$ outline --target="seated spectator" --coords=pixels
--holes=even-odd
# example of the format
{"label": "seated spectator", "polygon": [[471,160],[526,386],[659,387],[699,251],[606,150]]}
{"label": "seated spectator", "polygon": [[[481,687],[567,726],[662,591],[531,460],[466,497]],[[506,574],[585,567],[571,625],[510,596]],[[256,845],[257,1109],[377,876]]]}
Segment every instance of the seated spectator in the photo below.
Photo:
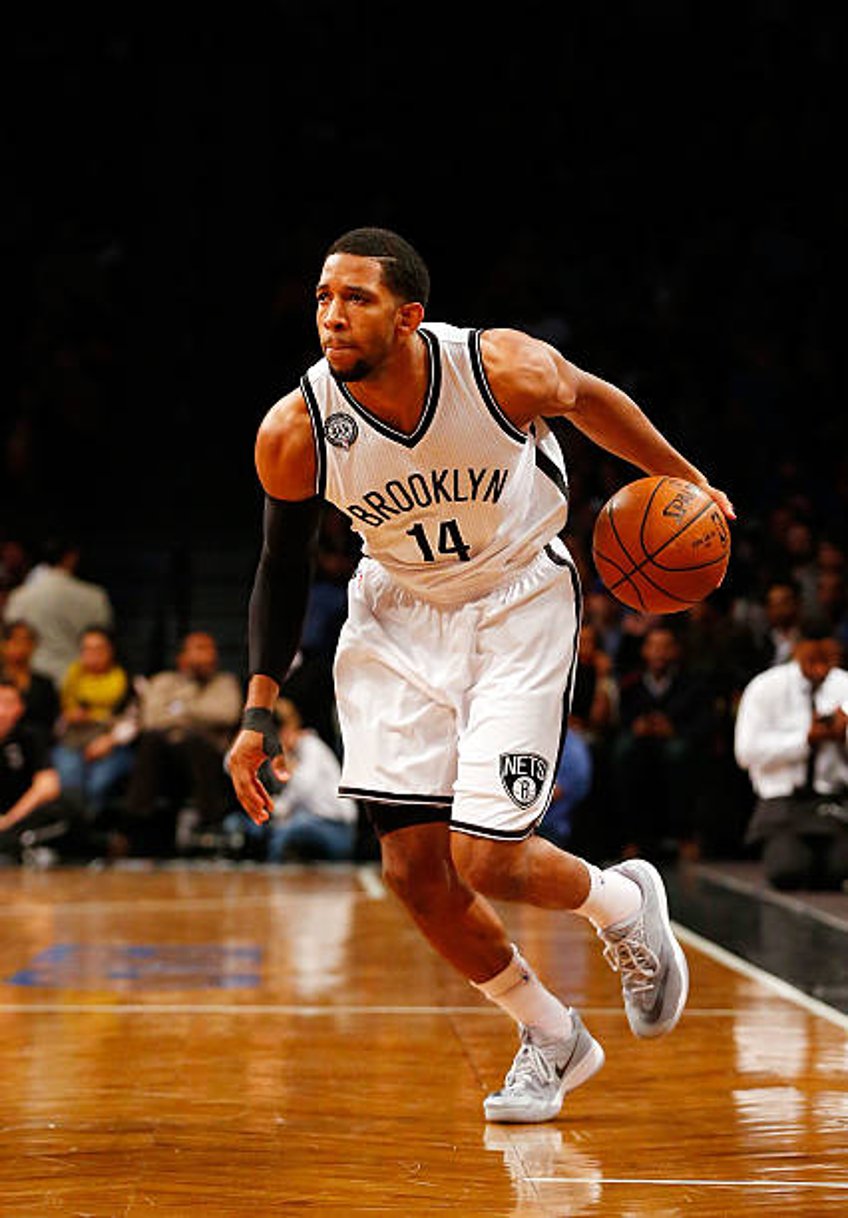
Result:
{"label": "seated spectator", "polygon": [[59,804],[61,789],[59,775],[51,764],[47,745],[36,731],[22,724],[24,703],[16,684],[8,679],[0,679],[0,860],[11,857],[20,862],[28,849],[40,840],[55,842],[67,836],[70,826],[67,810]]}
{"label": "seated spectator", "polygon": [[757,646],[755,634],[747,623],[735,620],[728,594],[720,588],[713,595],[691,607],[680,623],[679,639],[686,669],[709,686],[727,714],[734,714],[743,689],[750,680],[763,666],[765,658],[762,648]]}
{"label": "seated spectator", "polygon": [[739,765],[748,772],[757,799],[747,833],[747,842],[760,847],[765,874],[770,883],[777,889],[839,889],[848,877],[848,752],[845,745],[848,726],[848,672],[839,666],[839,647],[833,639],[812,637],[810,632],[796,647],[793,660],[756,675],[742,694],[736,722],[735,753]]}
{"label": "seated spectator", "polygon": [[125,843],[116,841],[115,849],[129,848],[162,855],[174,852],[177,817],[182,808],[192,812],[193,827],[219,829],[230,804],[232,790],[221,763],[240,722],[243,699],[240,683],[232,673],[220,671],[217,641],[209,633],[197,631],[186,635],[179,650],[175,669],[158,673],[140,686],[139,731],[126,797]]}
{"label": "seated spectator", "polygon": [[360,550],[360,545],[345,516],[329,504],[322,516],[314,575],[308,601],[299,650],[279,694],[297,705],[305,727],[313,728],[340,758],[341,742],[337,718],[332,670],[338,637],[347,614],[347,590]]}
{"label": "seated spectator", "polygon": [[819,630],[836,640],[842,649],[843,657],[848,653],[848,588],[844,575],[839,571],[825,569],[818,573],[816,585],[816,604],[811,619]]}
{"label": "seated spectator", "polygon": [[64,794],[77,802],[87,821],[92,822],[99,818],[110,799],[121,790],[132,765],[132,740],[137,730],[131,711],[134,694],[128,674],[116,659],[114,641],[110,632],[99,626],[85,630],[80,641],[78,658],[69,666],[61,688],[61,715],[57,730],[57,742],[53,750],[53,762],[59,773]]}
{"label": "seated spectator", "polygon": [[574,812],[587,798],[592,788],[594,768],[594,759],[590,748],[579,729],[569,726],[561,750],[550,803],[544,818],[537,831],[539,835],[562,847],[566,846],[571,840]]}
{"label": "seated spectator", "polygon": [[327,505],[322,515],[314,572],[308,601],[301,642],[301,651],[306,658],[321,658],[332,664],[340,631],[348,612],[348,584],[354,572],[359,554],[359,548],[346,517],[331,505]]}
{"label": "seated spectator", "polygon": [[818,543],[816,555],[816,568],[818,575],[826,571],[846,576],[846,560],[845,549],[838,541],[831,537],[823,536]]}
{"label": "seated spectator", "polygon": [[611,658],[601,644],[597,630],[590,622],[584,622],[579,635],[576,674],[569,723],[570,729],[576,729],[588,739],[594,741],[606,735],[614,723],[618,708],[618,686],[614,676]]}
{"label": "seated spectator", "polygon": [[47,544],[44,553],[44,561],[32,569],[23,583],[9,594],[4,611],[4,621],[24,620],[36,630],[38,640],[32,666],[51,677],[58,689],[68,667],[77,657],[80,636],[85,629],[95,625],[110,628],[113,624],[113,610],[106,589],[81,579],[75,574],[81,557],[79,547],[71,541],[58,540]]}
{"label": "seated spectator", "polygon": [[650,629],[662,621],[658,615],[638,613],[626,608],[602,588],[588,593],[586,598],[584,620],[594,627],[599,646],[612,662],[612,671],[618,679],[640,669],[642,646],[645,636]]}
{"label": "seated spectator", "polygon": [[0,655],[0,673],[16,684],[24,702],[24,713],[21,723],[39,731],[45,743],[52,744],[60,711],[59,695],[53,680],[45,674],[35,671],[32,666],[32,658],[37,642],[37,634],[33,627],[22,621],[11,621],[4,624],[2,632],[2,651]]}
{"label": "seated spectator", "polygon": [[601,858],[615,852],[615,834],[611,819],[603,811],[607,795],[605,788],[608,766],[606,756],[617,715],[618,701],[618,686],[611,659],[600,643],[596,626],[590,621],[585,621],[580,630],[573,693],[567,733],[561,752],[551,802],[539,832],[563,847],[573,848],[576,840],[579,846],[578,852]]}
{"label": "seated spectator", "polygon": [[611,749],[612,779],[624,854],[654,855],[684,853],[690,857],[697,854],[696,794],[699,781],[699,767],[715,721],[712,701],[702,682],[682,667],[680,644],[670,627],[654,625],[646,634],[642,649],[642,669],[621,683],[620,727]]}
{"label": "seated spectator", "polygon": [[304,728],[298,708],[285,698],[277,702],[277,714],[289,779],[281,784],[274,776],[273,812],[269,821],[259,827],[242,810],[227,817],[226,826],[230,832],[243,832],[248,839],[262,848],[269,862],[300,861],[339,861],[352,859],[354,853],[358,812],[356,802],[339,796],[337,792],[341,769],[335,753],[314,731]]}
{"label": "seated spectator", "polygon": [[800,586],[793,579],[778,579],[771,583],[765,594],[765,613],[767,624],[767,631],[762,643],[760,667],[764,668],[785,663],[791,660],[796,646],[801,637],[803,612]]}
{"label": "seated spectator", "polygon": [[798,588],[802,616],[811,613],[815,607],[816,555],[816,543],[812,528],[806,520],[796,519],[788,526],[785,537],[786,566],[794,585]]}

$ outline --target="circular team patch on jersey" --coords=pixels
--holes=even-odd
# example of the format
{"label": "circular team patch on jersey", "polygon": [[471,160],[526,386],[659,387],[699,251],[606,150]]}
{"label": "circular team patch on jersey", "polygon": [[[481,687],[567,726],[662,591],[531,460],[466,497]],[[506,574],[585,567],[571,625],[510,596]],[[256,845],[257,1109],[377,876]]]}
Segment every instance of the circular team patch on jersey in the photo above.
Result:
{"label": "circular team patch on jersey", "polygon": [[327,440],[333,446],[348,450],[357,439],[359,430],[356,420],[350,415],[343,413],[334,413],[327,418],[324,425],[324,433]]}
{"label": "circular team patch on jersey", "polygon": [[532,753],[501,753],[499,760],[500,777],[506,792],[515,804],[522,808],[529,808],[538,798],[541,793],[548,770],[548,762],[539,755]]}

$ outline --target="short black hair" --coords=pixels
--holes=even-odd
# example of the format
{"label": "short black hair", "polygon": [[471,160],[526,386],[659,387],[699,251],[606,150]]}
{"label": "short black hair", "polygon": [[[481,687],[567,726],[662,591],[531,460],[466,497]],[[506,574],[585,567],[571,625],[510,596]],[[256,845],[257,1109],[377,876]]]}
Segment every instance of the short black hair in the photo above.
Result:
{"label": "short black hair", "polygon": [[827,625],[813,620],[808,620],[801,623],[800,633],[800,637],[799,641],[806,642],[829,642],[838,643],[838,639],[834,638],[833,631]]}
{"label": "short black hair", "polygon": [[430,275],[424,260],[414,247],[402,237],[391,230],[375,227],[364,227],[351,230],[335,240],[326,252],[325,259],[336,253],[345,253],[379,260],[382,265],[384,281],[389,289],[405,303],[417,302],[426,308],[430,291]]}
{"label": "short black hair", "polygon": [[80,544],[75,538],[69,535],[54,535],[47,538],[43,543],[41,549],[41,556],[44,562],[51,566],[56,566],[66,557],[70,554],[80,552]]}
{"label": "short black hair", "polygon": [[802,600],[802,587],[799,581],[790,574],[781,574],[773,575],[766,585],[766,596],[773,588],[788,588],[791,592],[796,600]]}
{"label": "short black hair", "polygon": [[4,622],[2,629],[2,639],[7,642],[17,630],[23,628],[27,631],[36,643],[39,641],[39,635],[37,630],[25,619],[19,618]]}

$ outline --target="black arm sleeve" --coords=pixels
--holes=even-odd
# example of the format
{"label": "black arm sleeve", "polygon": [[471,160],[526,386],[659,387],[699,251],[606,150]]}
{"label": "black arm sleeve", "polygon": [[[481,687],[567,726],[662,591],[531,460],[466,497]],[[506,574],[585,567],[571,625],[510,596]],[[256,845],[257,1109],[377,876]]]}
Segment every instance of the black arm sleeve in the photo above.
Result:
{"label": "black arm sleeve", "polygon": [[298,502],[283,501],[267,496],[264,511],[263,544],[250,599],[248,625],[249,675],[263,674],[282,684],[300,644],[317,544],[322,500],[317,496]]}

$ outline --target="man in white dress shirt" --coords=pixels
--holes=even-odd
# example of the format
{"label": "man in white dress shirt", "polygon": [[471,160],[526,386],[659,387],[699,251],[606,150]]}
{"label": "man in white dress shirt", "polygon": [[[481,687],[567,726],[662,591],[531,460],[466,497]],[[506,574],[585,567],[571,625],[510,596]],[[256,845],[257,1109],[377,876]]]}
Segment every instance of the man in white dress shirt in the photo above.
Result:
{"label": "man in white dress shirt", "polygon": [[845,744],[848,727],[848,672],[841,667],[841,648],[832,638],[815,638],[808,635],[797,644],[792,660],[759,673],[747,686],[740,701],[735,730],[735,753],[738,764],[748,771],[757,800],[746,838],[749,843],[761,843],[765,874],[774,887],[786,890],[803,888],[840,889],[848,878],[848,749]]}

